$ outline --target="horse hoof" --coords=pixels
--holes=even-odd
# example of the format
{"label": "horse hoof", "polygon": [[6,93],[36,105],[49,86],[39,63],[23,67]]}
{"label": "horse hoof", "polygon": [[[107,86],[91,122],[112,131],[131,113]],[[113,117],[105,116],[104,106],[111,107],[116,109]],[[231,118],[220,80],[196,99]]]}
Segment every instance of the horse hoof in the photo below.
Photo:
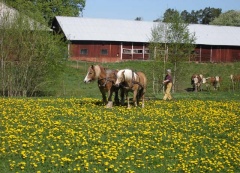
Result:
{"label": "horse hoof", "polygon": [[112,108],[112,106],[106,105],[106,108]]}
{"label": "horse hoof", "polygon": [[113,104],[112,100],[111,102],[110,100],[106,106],[106,108],[112,108]]}

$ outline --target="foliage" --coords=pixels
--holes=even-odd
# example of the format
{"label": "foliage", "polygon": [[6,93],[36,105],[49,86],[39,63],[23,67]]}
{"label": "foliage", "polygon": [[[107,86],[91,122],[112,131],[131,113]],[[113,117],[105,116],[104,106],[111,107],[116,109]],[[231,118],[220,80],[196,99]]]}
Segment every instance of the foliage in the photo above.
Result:
{"label": "foliage", "polygon": [[202,16],[203,16],[201,20],[201,24],[208,24],[221,14],[221,9],[216,8],[218,9],[207,7],[209,8],[205,8],[202,12]]}
{"label": "foliage", "polygon": [[[201,9],[196,11],[192,10],[191,13],[185,10],[180,13],[180,14],[182,18],[185,23],[200,24],[208,24],[221,14],[221,12],[222,10],[218,8],[214,8],[206,7],[205,9]],[[166,10],[163,17],[163,22],[171,21],[172,20],[174,16],[178,15],[179,13],[177,10],[168,8],[170,9],[168,9]]]}
{"label": "foliage", "polygon": [[143,21],[143,18],[141,17],[137,17],[136,16],[135,21]]}
{"label": "foliage", "polygon": [[240,172],[239,166],[240,162],[239,157],[240,149],[238,141],[240,140],[240,133],[239,128],[240,102],[231,100],[217,101],[193,99],[189,98],[180,100],[173,102],[164,102],[160,100],[147,101],[144,109],[138,108],[126,109],[126,107],[116,106],[111,109],[107,109],[100,104],[100,100],[96,99],[84,98],[80,99],[74,98],[65,99],[61,98],[27,99],[10,99],[2,98],[0,101],[1,120],[0,129],[0,168],[1,172],[112,172],[134,172],[143,173],[150,172],[154,173],[167,172]]}
{"label": "foliage", "polygon": [[184,23],[180,15],[176,15],[173,19],[169,25],[167,36],[168,46],[168,54],[169,60],[174,66],[173,84],[173,88],[174,92],[177,84],[179,76],[178,75],[181,69],[181,62],[186,61],[188,60],[191,55],[191,54],[194,49],[195,45],[194,46],[195,40],[195,35],[191,35],[188,29],[188,24]]}
{"label": "foliage", "polygon": [[174,63],[177,61],[180,61],[187,60],[191,53],[194,49],[195,37],[195,35],[191,34],[188,29],[188,24],[183,21],[180,15],[176,13],[168,23],[166,34],[166,40],[168,44],[168,48],[169,60]]}
{"label": "foliage", "polygon": [[220,14],[220,16],[216,18],[211,22],[209,23],[212,25],[217,25],[232,26],[240,26],[240,11],[228,10],[230,11],[228,11],[224,13]]}
{"label": "foliage", "polygon": [[166,24],[164,23],[160,23],[152,29],[152,37],[150,42],[150,46],[149,46],[152,53],[155,56],[154,59],[157,60],[157,54],[161,55],[163,51],[163,60],[164,62],[168,61],[172,63],[172,67],[174,68],[174,77],[173,81],[174,85],[175,86],[177,79],[178,76],[176,75],[180,69],[177,69],[181,67],[179,66],[178,66],[180,62],[185,61],[188,59],[194,49],[195,36],[190,34],[189,30],[188,29],[188,24],[184,23],[179,13],[180,12],[175,11],[171,16],[165,20]]}
{"label": "foliage", "polygon": [[162,22],[168,22],[173,20],[174,16],[179,15],[179,12],[177,10],[173,9],[170,9],[170,8],[166,10],[163,16],[163,18]]}
{"label": "foliage", "polygon": [[56,16],[79,16],[85,6],[85,0],[68,0],[70,1],[62,0],[53,0],[49,1],[43,0],[5,0],[8,5],[15,8],[26,15],[35,19],[36,20],[37,19],[41,21],[45,21],[47,22],[49,26],[51,26],[53,18]]}
{"label": "foliage", "polygon": [[46,88],[53,84],[57,82],[59,75],[60,75],[65,63],[64,62],[66,58],[67,54],[66,44],[62,41],[61,36],[53,35],[51,31],[45,27],[23,15],[20,13],[17,15],[9,17],[6,13],[5,20],[1,20],[7,23],[2,23],[1,30],[1,41],[2,39],[0,50],[1,66],[0,71],[1,75],[0,80],[1,90],[1,94],[5,96],[20,96],[33,95],[36,91],[40,91],[44,88]]}
{"label": "foliage", "polygon": [[163,81],[165,76],[166,67],[170,67],[172,65],[167,62],[168,56],[168,47],[167,42],[168,44],[167,35],[167,25],[161,22],[159,22],[152,28],[151,33],[151,39],[149,42],[149,47],[151,54],[150,53],[150,58],[152,61],[151,65],[152,73],[152,79],[158,86],[158,81]]}

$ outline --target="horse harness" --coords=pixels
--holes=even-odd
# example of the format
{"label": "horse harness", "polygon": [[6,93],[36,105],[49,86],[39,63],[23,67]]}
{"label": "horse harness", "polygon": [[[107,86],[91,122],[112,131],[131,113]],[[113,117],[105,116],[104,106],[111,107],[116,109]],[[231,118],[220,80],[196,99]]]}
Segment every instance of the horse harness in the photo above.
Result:
{"label": "horse harness", "polygon": [[[138,77],[139,75],[132,70],[131,69],[132,73],[132,86],[128,88],[133,88],[134,83],[135,84],[137,84],[142,88],[144,88],[142,84],[139,82],[134,80],[134,72]],[[139,80],[140,82],[140,78],[139,76]],[[127,88],[129,87],[124,87]]]}
{"label": "horse harness", "polygon": [[[108,77],[104,78],[98,79],[98,85],[104,87],[106,86],[107,82],[112,82],[112,84],[114,84],[114,80],[110,79],[112,77],[108,78],[110,77]],[[102,85],[101,83],[102,80],[106,80],[105,81]],[[115,77],[116,75],[116,73],[114,72]]]}

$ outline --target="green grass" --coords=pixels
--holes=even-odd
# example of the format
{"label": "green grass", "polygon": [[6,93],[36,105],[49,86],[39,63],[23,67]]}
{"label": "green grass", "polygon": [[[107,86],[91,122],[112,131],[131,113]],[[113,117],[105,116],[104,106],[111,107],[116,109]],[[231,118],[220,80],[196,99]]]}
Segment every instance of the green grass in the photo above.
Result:
{"label": "green grass", "polygon": [[[239,92],[223,91],[215,91],[209,92],[205,91],[207,92],[177,92],[172,94],[175,99],[180,100],[205,100],[221,101],[232,100],[239,101],[240,99],[240,94]],[[159,100],[160,99],[163,97],[163,94],[160,94],[156,96]]]}
{"label": "green grass", "polygon": [[[195,97],[196,98],[217,99],[234,98],[239,96],[233,95],[239,93],[240,89],[239,88],[232,92],[232,84],[230,80],[230,74],[239,74],[240,70],[240,63],[219,63],[215,64],[211,63],[192,63],[186,62],[180,66],[177,75],[176,90],[173,94],[174,97],[179,98]],[[55,84],[53,88],[49,88],[49,90],[54,90],[57,97],[75,97],[82,98],[86,97],[95,98],[101,98],[101,94],[97,86],[97,80],[89,84],[85,84],[83,80],[87,72],[89,66],[96,63],[76,61],[70,61],[59,83],[60,84]],[[146,96],[151,97],[161,98],[163,95],[162,91],[157,92],[157,93],[153,91],[153,75],[161,82],[164,75],[162,62],[144,61],[126,61],[128,62],[110,63],[105,63],[99,64],[105,67],[113,69],[121,69],[128,68],[132,69],[136,71],[143,71],[146,75],[148,79],[148,86]],[[221,76],[222,80],[220,91],[214,91],[212,87],[210,92],[206,91],[206,87],[203,85],[203,92],[196,93],[192,92],[186,92],[186,89],[191,88],[190,79],[192,74],[201,72],[205,77],[218,75]],[[166,68],[172,68],[170,64],[166,64]]]}

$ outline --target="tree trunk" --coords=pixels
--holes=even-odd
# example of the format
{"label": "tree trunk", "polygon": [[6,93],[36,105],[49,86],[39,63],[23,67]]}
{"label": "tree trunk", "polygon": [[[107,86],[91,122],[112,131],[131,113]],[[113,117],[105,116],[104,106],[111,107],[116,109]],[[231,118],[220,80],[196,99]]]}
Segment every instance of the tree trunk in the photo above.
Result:
{"label": "tree trunk", "polygon": [[172,92],[174,93],[176,90],[176,85],[175,87],[176,83],[176,75],[177,67],[177,63],[175,60],[174,65],[174,69],[173,82]]}

